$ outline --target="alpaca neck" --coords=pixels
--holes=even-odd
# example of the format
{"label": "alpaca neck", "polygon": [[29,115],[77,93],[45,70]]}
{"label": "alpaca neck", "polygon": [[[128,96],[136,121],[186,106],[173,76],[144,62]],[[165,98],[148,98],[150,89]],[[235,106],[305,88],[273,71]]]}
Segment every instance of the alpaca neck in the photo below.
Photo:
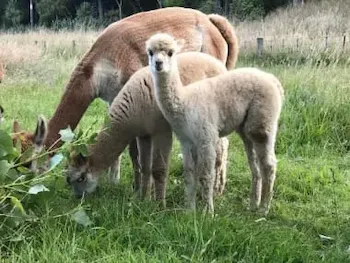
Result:
{"label": "alpaca neck", "polygon": [[67,86],[59,104],[53,116],[50,120],[48,124],[48,134],[45,143],[46,147],[48,148],[56,142],[52,149],[58,148],[63,142],[56,143],[59,138],[59,131],[68,127],[69,125],[72,130],[74,130],[88,107],[95,97],[92,86],[89,79],[88,79],[82,74],[75,74],[70,81]]}
{"label": "alpaca neck", "polygon": [[96,140],[96,143],[89,147],[89,157],[90,169],[94,172],[100,172],[110,167],[120,155],[131,141],[136,137],[133,132],[124,127],[120,125],[111,124],[111,127],[107,128],[103,131],[100,132]]}
{"label": "alpaca neck", "polygon": [[168,119],[177,115],[182,108],[181,91],[182,84],[180,76],[177,65],[175,64],[172,69],[169,73],[153,74],[153,79],[155,84],[156,98],[158,103],[166,118]]}

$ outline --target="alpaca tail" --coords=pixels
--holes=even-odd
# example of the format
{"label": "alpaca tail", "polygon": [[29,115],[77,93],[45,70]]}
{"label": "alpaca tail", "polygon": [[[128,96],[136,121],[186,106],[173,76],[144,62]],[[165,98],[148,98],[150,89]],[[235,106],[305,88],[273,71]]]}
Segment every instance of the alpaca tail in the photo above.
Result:
{"label": "alpaca tail", "polygon": [[225,17],[215,14],[210,14],[208,15],[209,19],[219,31],[227,43],[228,47],[228,55],[226,63],[226,68],[229,69],[233,69],[235,66],[237,59],[239,51],[238,39],[237,38],[235,31],[233,27],[230,23]]}

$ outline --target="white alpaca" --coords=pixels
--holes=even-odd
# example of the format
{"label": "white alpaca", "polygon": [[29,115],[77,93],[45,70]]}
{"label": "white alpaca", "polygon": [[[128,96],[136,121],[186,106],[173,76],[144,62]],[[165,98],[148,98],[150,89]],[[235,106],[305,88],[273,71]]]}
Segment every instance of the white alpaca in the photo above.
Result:
{"label": "white alpaca", "polygon": [[206,208],[212,213],[214,209],[213,201],[214,173],[216,155],[215,148],[220,137],[225,136],[235,131],[240,135],[244,143],[252,174],[251,209],[267,214],[269,210],[275,177],[276,161],[274,149],[279,117],[283,99],[283,90],[279,81],[271,74],[252,68],[244,68],[230,71],[215,77],[193,83],[184,88],[181,82],[175,55],[179,48],[175,39],[167,34],[155,34],[146,43],[146,47],[149,58],[149,63],[154,84],[157,103],[164,116],[168,120],[181,143],[184,160],[185,196],[188,208],[195,209],[196,185],[198,179],[200,183],[203,197],[206,203]]}

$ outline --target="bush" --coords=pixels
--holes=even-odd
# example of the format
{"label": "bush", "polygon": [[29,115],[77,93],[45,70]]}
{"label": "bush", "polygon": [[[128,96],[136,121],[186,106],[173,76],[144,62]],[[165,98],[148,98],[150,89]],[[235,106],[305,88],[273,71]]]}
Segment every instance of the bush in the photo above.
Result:
{"label": "bush", "polygon": [[253,20],[258,19],[264,16],[264,14],[265,14],[263,1],[257,0],[243,0],[239,1],[234,1],[234,2],[230,4],[230,8],[232,11],[235,17],[236,17],[240,20]]}
{"label": "bush", "polygon": [[182,7],[186,4],[184,3],[185,1],[183,0],[165,0],[163,4],[165,8],[166,7],[178,6],[182,6]]}
{"label": "bush", "polygon": [[37,10],[40,16],[40,24],[47,26],[51,26],[53,22],[54,21],[63,19],[69,17],[69,12],[67,8],[68,2],[68,0],[41,0],[37,2]]}
{"label": "bush", "polygon": [[94,11],[92,5],[88,2],[84,2],[82,3],[81,3],[76,12],[76,20],[84,24],[87,24],[94,20],[95,20],[93,15],[94,13]]}
{"label": "bush", "polygon": [[10,0],[7,5],[5,11],[5,24],[8,24],[9,26],[16,27],[19,25],[21,20],[22,14],[20,10],[17,5],[17,0]]}
{"label": "bush", "polygon": [[[32,153],[33,149],[31,146],[25,153],[20,153],[21,146],[20,143],[14,147],[11,135],[0,129],[0,230],[0,243],[5,244],[5,243],[23,240],[26,236],[21,232],[27,224],[39,223],[43,213],[45,213],[45,206],[49,206],[49,199],[53,196],[55,191],[54,187],[55,183],[62,175],[53,171],[70,151],[74,150],[84,155],[87,155],[87,144],[93,142],[97,133],[91,133],[91,128],[84,132],[80,131],[76,136],[69,128],[65,130],[61,130],[61,140],[67,142],[59,151],[61,151],[50,159],[48,170],[35,174],[23,165],[29,161],[38,160],[38,167],[42,167],[42,163],[46,161],[46,158],[50,152],[45,152],[33,157]],[[82,209],[79,207],[63,215],[57,215],[54,217],[69,216],[78,223],[84,225],[90,224],[90,220]]]}

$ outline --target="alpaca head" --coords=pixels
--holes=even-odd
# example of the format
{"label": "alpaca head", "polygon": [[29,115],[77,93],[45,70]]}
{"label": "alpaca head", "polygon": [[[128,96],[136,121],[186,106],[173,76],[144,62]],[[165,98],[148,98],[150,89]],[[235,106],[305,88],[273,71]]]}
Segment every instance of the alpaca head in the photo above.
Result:
{"label": "alpaca head", "polygon": [[66,179],[67,183],[73,187],[74,194],[77,198],[81,198],[85,193],[91,193],[95,191],[98,183],[97,174],[92,173],[89,164],[88,158],[79,153],[73,151],[70,155],[70,159],[66,175]]}
{"label": "alpaca head", "polygon": [[152,36],[147,40],[146,45],[146,50],[148,55],[149,63],[150,68],[152,73],[160,74],[164,73],[168,73],[176,63],[176,59],[174,55],[180,51],[184,41],[183,40],[179,41],[175,40],[171,35],[163,33],[159,33]]}
{"label": "alpaca head", "polygon": [[[26,132],[21,129],[19,123],[16,121],[13,122],[12,137],[13,144],[15,148],[20,142],[20,149],[21,153],[26,152],[32,148],[33,149],[32,154],[29,158],[33,157],[42,151],[47,134],[47,123],[44,117],[40,116],[38,119],[36,128],[34,133]],[[23,165],[33,170],[31,171],[37,172],[37,161],[33,160],[28,162]]]}

